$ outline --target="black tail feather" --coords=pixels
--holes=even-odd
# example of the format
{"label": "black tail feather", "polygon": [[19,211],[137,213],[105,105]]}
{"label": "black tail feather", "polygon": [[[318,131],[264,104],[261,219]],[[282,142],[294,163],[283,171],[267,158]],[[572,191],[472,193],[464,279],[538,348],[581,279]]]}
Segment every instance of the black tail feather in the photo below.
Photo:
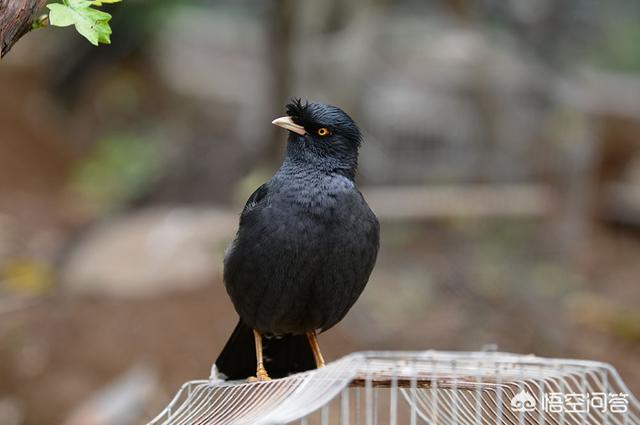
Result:
{"label": "black tail feather", "polygon": [[[287,335],[280,337],[263,337],[263,356],[265,369],[272,378],[279,378],[315,368],[315,362],[312,350],[305,335]],[[256,374],[256,355],[254,338],[252,329],[240,321],[216,361],[217,370],[228,379],[245,379]]]}

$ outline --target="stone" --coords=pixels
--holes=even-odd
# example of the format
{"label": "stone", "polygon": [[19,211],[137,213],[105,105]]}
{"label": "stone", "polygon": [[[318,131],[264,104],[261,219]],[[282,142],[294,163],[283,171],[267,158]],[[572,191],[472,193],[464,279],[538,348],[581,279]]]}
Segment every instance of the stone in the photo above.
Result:
{"label": "stone", "polygon": [[210,208],[177,207],[173,208],[164,207],[139,211],[113,218],[91,229],[72,249],[62,267],[60,275],[64,289],[75,293],[104,294],[122,297],[136,297],[152,295],[166,291],[193,288],[221,279],[223,255],[227,243],[233,238],[237,226],[238,214]]}

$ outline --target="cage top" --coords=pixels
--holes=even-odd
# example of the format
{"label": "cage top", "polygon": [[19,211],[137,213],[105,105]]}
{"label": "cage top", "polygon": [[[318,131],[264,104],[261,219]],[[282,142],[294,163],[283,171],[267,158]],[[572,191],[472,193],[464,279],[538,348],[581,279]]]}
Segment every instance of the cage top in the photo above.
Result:
{"label": "cage top", "polygon": [[[423,418],[425,422],[485,424],[512,423],[520,424],[537,423],[546,416],[546,423],[574,423],[563,414],[561,421],[553,418],[559,413],[538,411],[539,418],[532,417],[536,412],[528,411],[513,412],[513,400],[541,405],[547,394],[625,394],[626,415],[618,416],[595,410],[587,415],[581,415],[578,424],[640,424],[640,403],[627,388],[614,368],[606,363],[582,360],[545,358],[534,356],[489,351],[473,352],[430,351],[404,352],[395,351],[354,353],[329,364],[323,368],[264,382],[229,382],[214,379],[186,382],[171,402],[150,424],[285,424],[304,417],[326,406],[340,394],[352,387],[364,388],[365,393],[381,391],[377,388],[390,388],[392,394],[398,391],[403,395],[412,416]],[[461,421],[461,412],[467,412],[470,421]],[[440,409],[432,410],[440,404]]]}

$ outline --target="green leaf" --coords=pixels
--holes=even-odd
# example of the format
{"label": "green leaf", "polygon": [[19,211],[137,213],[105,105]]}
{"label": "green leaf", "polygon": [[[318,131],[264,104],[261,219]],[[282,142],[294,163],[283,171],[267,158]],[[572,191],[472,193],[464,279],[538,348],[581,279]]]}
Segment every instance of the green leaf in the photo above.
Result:
{"label": "green leaf", "polygon": [[101,6],[104,4],[111,4],[120,2],[123,0],[93,0],[92,3],[95,6]]}
{"label": "green leaf", "polygon": [[[108,23],[111,18],[111,14],[92,8],[92,2],[88,0],[63,0],[63,4],[55,3],[47,5],[50,10],[49,19],[51,25],[63,27],[74,25],[77,31],[82,35],[90,42],[95,45],[99,43],[110,44],[110,36],[112,31]],[[111,1],[109,0],[99,0],[102,1]]]}
{"label": "green leaf", "polygon": [[73,25],[75,22],[75,18],[73,14],[73,10],[66,6],[61,4],[54,3],[47,6],[50,10],[49,18],[51,25],[62,27]]}

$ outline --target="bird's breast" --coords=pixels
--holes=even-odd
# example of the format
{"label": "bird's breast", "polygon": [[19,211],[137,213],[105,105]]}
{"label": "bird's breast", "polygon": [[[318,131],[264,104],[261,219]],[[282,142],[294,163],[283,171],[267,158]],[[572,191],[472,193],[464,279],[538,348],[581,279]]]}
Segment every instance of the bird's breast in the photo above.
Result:
{"label": "bird's breast", "polygon": [[347,179],[319,179],[314,183],[294,181],[271,190],[264,206],[251,211],[241,227],[232,249],[225,259],[225,279],[228,291],[240,315],[247,324],[261,330],[276,333],[297,333],[319,328],[325,329],[335,324],[344,315],[363,289],[375,261],[378,244],[378,227],[377,220],[352,182]]}

